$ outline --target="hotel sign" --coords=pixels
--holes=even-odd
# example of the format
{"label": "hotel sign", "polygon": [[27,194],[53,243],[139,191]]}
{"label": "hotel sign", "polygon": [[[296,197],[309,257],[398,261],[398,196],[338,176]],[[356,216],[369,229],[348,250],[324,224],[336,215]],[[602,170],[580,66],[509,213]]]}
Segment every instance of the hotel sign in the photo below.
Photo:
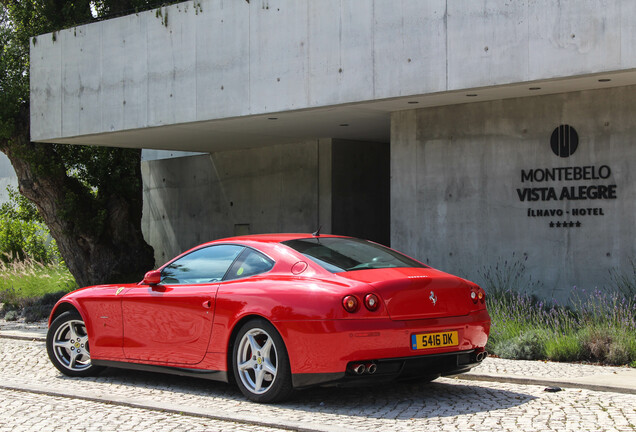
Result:
{"label": "hotel sign", "polygon": [[[522,186],[516,189],[518,200],[531,203],[535,206],[527,209],[527,217],[542,217],[549,218],[548,226],[552,228],[577,228],[582,226],[585,218],[592,217],[605,216],[605,210],[602,206],[602,200],[617,200],[617,185],[613,183],[611,167],[607,165],[591,165],[587,166],[573,166],[565,167],[521,169],[520,176]],[[555,129],[551,141],[551,148],[555,150],[554,138],[559,129],[568,128],[565,136],[577,136],[576,145],[571,145],[567,152],[563,150],[564,146],[560,146],[561,150],[560,156],[572,154],[578,145],[578,136],[573,128],[566,125]]]}

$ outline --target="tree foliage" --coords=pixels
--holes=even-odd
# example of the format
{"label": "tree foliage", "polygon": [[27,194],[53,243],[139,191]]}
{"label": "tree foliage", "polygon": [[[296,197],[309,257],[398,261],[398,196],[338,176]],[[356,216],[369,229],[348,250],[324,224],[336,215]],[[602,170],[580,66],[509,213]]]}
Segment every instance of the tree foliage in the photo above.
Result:
{"label": "tree foliage", "polygon": [[59,252],[55,243],[49,238],[47,230],[35,206],[14,188],[8,187],[9,200],[0,205],[0,261],[4,263],[29,260],[44,264],[50,264],[59,260]]}
{"label": "tree foliage", "polygon": [[0,217],[32,223],[44,223],[34,204],[18,192],[14,187],[8,186],[6,189],[8,193],[9,199],[0,205]]}
{"label": "tree foliage", "polygon": [[90,22],[110,15],[138,11],[158,6],[161,2],[145,0],[100,0],[96,1],[36,0],[0,0],[0,150],[9,157],[18,177],[20,192],[35,204],[42,219],[48,226],[60,249],[61,254],[79,283],[84,284],[137,278],[153,265],[152,250],[145,242],[141,233],[142,190],[139,149],[128,149],[40,143],[30,142],[29,126],[29,43],[37,44],[35,36]]}

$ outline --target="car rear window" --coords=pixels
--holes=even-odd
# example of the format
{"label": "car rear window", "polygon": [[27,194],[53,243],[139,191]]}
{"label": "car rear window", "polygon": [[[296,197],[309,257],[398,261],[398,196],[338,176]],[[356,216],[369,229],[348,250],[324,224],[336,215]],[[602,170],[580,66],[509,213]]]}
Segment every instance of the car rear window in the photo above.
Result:
{"label": "car rear window", "polygon": [[365,240],[344,238],[326,238],[314,238],[290,240],[281,243],[299,252],[332,273],[369,269],[404,267],[415,267],[422,268],[426,266],[391,249]]}

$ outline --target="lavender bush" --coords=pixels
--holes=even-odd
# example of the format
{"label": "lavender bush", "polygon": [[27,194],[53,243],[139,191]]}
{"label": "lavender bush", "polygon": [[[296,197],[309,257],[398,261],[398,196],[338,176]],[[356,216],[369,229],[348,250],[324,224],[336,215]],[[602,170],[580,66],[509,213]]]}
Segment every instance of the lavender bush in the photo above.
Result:
{"label": "lavender bush", "polygon": [[631,273],[624,274],[613,270],[610,285],[603,290],[596,289],[590,292],[573,287],[569,305],[560,305],[554,300],[546,302],[527,293],[535,292],[539,284],[527,276],[524,261],[517,259],[513,256],[512,260],[500,261],[480,272],[487,295],[488,308],[492,319],[491,334],[487,349],[494,354],[507,358],[544,359],[559,361],[587,361],[621,365],[628,364],[636,367],[636,266],[632,265]]}

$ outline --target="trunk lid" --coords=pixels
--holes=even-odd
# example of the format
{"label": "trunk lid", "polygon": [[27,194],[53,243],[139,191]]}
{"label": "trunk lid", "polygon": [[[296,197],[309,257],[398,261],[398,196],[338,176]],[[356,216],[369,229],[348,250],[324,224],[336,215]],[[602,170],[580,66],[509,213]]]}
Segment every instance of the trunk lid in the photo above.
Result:
{"label": "trunk lid", "polygon": [[381,297],[392,320],[406,320],[436,318],[444,316],[456,316],[467,315],[475,306],[470,298],[470,285],[466,280],[431,268],[387,268],[385,269],[361,270],[338,273],[339,276],[371,285]]}

